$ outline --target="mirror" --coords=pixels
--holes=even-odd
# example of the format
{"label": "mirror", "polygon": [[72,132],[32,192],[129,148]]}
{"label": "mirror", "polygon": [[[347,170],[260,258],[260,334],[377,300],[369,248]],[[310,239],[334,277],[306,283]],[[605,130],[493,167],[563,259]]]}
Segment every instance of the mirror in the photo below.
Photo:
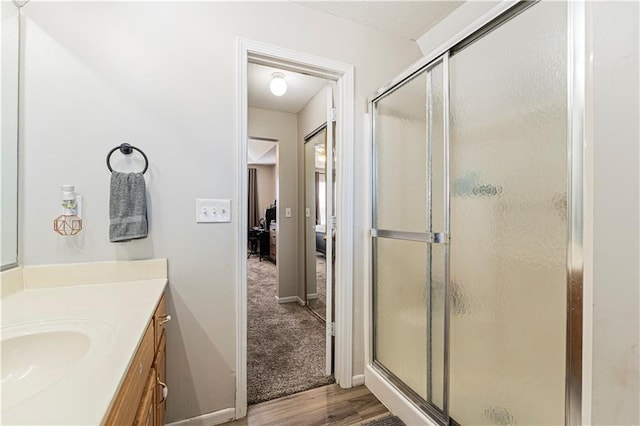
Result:
{"label": "mirror", "polygon": [[305,192],[305,260],[307,305],[322,319],[326,319],[326,246],[327,208],[325,176],[326,170],[326,127],[305,141]]}
{"label": "mirror", "polygon": [[18,134],[19,82],[19,50],[20,16],[18,6],[11,1],[1,1],[1,34],[1,57],[2,126],[1,135],[2,139],[0,156],[1,166],[1,219],[0,234],[1,246],[0,253],[2,270],[17,266],[18,260]]}

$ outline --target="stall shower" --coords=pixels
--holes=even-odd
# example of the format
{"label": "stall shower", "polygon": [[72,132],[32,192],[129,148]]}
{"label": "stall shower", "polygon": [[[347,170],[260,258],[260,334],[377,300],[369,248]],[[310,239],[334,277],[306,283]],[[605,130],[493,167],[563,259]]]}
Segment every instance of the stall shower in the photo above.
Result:
{"label": "stall shower", "polygon": [[375,370],[429,416],[443,424],[564,424],[571,395],[571,374],[579,367],[569,361],[573,349],[568,318],[572,302],[571,287],[577,283],[567,265],[571,263],[577,235],[573,208],[581,195],[570,186],[579,181],[580,159],[571,148],[570,121],[570,38],[568,28],[570,4],[557,2],[524,2],[374,96],[370,104],[373,146],[372,272],[372,363]]}

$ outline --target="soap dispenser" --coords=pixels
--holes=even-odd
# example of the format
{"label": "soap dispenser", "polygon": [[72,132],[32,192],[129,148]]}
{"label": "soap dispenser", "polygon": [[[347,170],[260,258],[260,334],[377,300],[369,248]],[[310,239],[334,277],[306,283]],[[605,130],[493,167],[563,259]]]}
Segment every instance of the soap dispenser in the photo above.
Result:
{"label": "soap dispenser", "polygon": [[81,196],[76,195],[74,185],[61,185],[62,195],[62,200],[63,214],[57,217],[54,221],[54,231],[61,235],[65,236],[76,235],[82,230],[82,222],[80,210],[81,202]]}

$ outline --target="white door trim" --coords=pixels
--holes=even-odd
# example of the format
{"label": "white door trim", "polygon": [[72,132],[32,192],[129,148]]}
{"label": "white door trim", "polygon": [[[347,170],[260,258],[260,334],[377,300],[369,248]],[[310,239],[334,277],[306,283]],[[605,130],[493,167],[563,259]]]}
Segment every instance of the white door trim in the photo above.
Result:
{"label": "white door trim", "polygon": [[334,195],[334,168],[335,126],[333,121],[334,95],[333,87],[327,84],[326,93],[326,116],[325,139],[325,153],[326,157],[325,166],[325,184],[326,188],[325,197],[325,237],[326,241],[325,250],[326,259],[325,270],[326,277],[325,282],[326,295],[325,312],[325,374],[330,375],[332,371],[333,360],[331,359],[333,354],[333,324],[335,320],[333,313],[333,290],[334,278],[333,273],[335,266],[331,260],[334,259],[333,234],[332,218],[335,214]]}
{"label": "white door trim", "polygon": [[352,367],[353,339],[352,334],[353,312],[353,237],[354,207],[353,203],[354,185],[354,69],[352,65],[247,39],[237,38],[237,97],[238,101],[237,120],[238,125],[236,162],[238,168],[236,187],[237,209],[237,266],[236,319],[236,379],[235,418],[245,417],[247,410],[247,279],[246,246],[248,228],[246,211],[247,174],[243,172],[247,169],[248,112],[247,89],[247,61],[277,66],[294,71],[304,71],[313,75],[337,81],[336,106],[338,112],[336,131],[338,164],[336,188],[337,194],[336,281],[335,302],[336,306],[335,373],[336,382],[343,388],[352,387]]}

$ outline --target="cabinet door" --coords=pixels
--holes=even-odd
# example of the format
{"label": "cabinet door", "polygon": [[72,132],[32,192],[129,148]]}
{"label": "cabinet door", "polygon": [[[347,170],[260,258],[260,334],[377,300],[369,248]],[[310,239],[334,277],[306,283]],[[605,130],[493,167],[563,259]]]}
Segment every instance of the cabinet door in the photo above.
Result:
{"label": "cabinet door", "polygon": [[156,371],[152,368],[147,379],[144,392],[133,423],[134,426],[150,426],[154,425],[155,390],[156,379]]}
{"label": "cabinet door", "polygon": [[156,357],[155,365],[156,375],[155,394],[156,392],[155,407],[155,426],[163,426],[166,412],[166,402],[163,391],[166,386],[166,337],[164,332],[161,337]]}
{"label": "cabinet door", "polygon": [[154,325],[155,345],[157,349],[161,336],[164,330],[164,324],[171,318],[167,316],[166,307],[166,300],[164,295],[163,295],[157,306],[156,310],[154,314]]}
{"label": "cabinet door", "polygon": [[118,426],[132,424],[139,409],[139,404],[144,395],[146,379],[148,378],[149,371],[152,367],[154,356],[154,335],[152,322],[150,322],[129,369],[126,375],[105,422],[108,425]]}

